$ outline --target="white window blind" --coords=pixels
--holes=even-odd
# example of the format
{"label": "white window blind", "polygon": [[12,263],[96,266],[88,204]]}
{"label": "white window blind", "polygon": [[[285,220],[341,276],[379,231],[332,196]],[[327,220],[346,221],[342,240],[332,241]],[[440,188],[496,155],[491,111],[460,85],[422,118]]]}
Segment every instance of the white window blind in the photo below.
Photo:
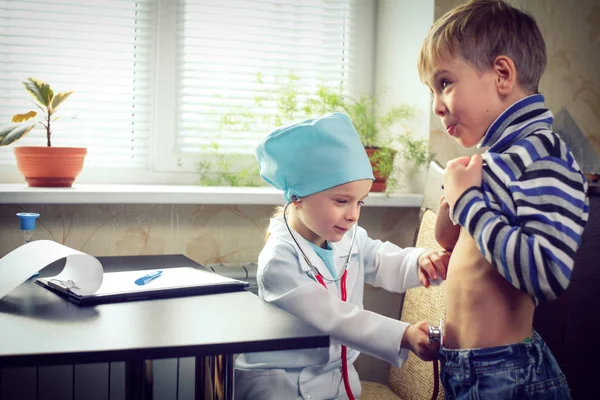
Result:
{"label": "white window blind", "polygon": [[[48,82],[55,92],[74,91],[73,95],[62,104],[56,113],[61,118],[53,124],[52,146],[83,146],[89,148],[84,168],[103,167],[120,167],[143,168],[150,164],[151,129],[152,119],[151,106],[155,34],[156,0],[99,0],[93,1],[71,0],[0,0],[0,126],[9,123],[13,114],[37,110],[21,82],[30,76]],[[45,146],[45,130],[39,126],[15,144]],[[15,165],[12,146],[0,147],[0,164]]]}
{"label": "white window blind", "polygon": [[[253,154],[256,141],[274,128],[272,116],[278,111],[274,101],[263,101],[258,108],[255,98],[286,84],[291,75],[298,78],[297,83],[299,91],[313,91],[320,85],[346,89],[353,64],[354,16],[357,0],[312,0],[308,1],[286,0],[179,0],[177,12],[178,27],[177,38],[177,132],[173,147],[177,158],[176,165],[186,167],[185,159],[199,161],[202,153],[211,152],[205,147],[217,142],[220,150],[226,153]],[[222,124],[224,116],[249,122],[245,124]]]}

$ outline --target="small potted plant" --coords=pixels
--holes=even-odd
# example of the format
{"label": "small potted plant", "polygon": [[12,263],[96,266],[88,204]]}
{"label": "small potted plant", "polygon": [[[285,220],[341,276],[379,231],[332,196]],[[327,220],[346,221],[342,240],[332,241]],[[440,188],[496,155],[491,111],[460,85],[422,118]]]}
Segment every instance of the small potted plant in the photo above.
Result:
{"label": "small potted plant", "polygon": [[34,78],[29,78],[22,84],[34,99],[34,103],[42,112],[30,111],[23,114],[17,114],[12,117],[12,124],[0,128],[0,146],[6,146],[15,142],[30,132],[38,124],[44,127],[46,134],[46,146],[18,146],[13,149],[17,159],[17,167],[24,176],[29,186],[40,187],[70,187],[76,177],[82,169],[84,158],[87,152],[87,148],[69,147],[53,147],[51,143],[52,135],[52,123],[57,120],[56,110],[72,93],[71,91],[58,93],[54,93],[49,84]]}
{"label": "small potted plant", "polygon": [[395,105],[386,113],[380,116],[375,113],[378,105],[375,96],[363,95],[356,99],[342,94],[338,91],[322,86],[317,91],[315,95],[308,98],[305,108],[307,112],[323,114],[334,111],[342,111],[349,115],[372,164],[375,178],[371,191],[390,193],[397,188],[398,184],[395,172],[397,169],[394,163],[397,153],[395,144],[400,144],[402,157],[411,162],[414,169],[426,167],[433,158],[433,154],[429,153],[425,140],[415,140],[408,131],[401,134],[388,134],[389,129],[395,124],[406,121],[412,117],[413,113],[412,108],[406,105]]}
{"label": "small potted plant", "polygon": [[[428,150],[427,141],[414,139],[409,132],[398,134],[387,134],[392,125],[406,121],[412,117],[414,111],[407,105],[397,105],[381,117],[376,114],[377,102],[374,96],[362,96],[356,99],[342,94],[342,91],[323,86],[318,87],[316,91],[309,91],[302,88],[299,83],[299,78],[293,74],[288,75],[286,82],[266,85],[261,74],[257,73],[257,83],[265,86],[254,99],[255,108],[266,109],[274,104],[277,108],[273,114],[255,113],[245,108],[236,108],[223,115],[221,109],[214,115],[221,116],[219,129],[216,133],[227,131],[243,132],[258,124],[274,127],[306,118],[313,118],[332,112],[343,112],[349,115],[359,135],[373,166],[375,178],[372,191],[391,193],[398,187],[397,173],[400,169],[394,162],[397,155],[395,148],[399,148],[401,156],[410,163],[414,171],[426,167],[433,156]],[[249,185],[249,178],[255,179],[257,174],[247,168],[240,171],[232,171],[233,160],[239,164],[240,155],[220,154],[218,143],[209,147],[215,153],[211,160],[207,157],[199,162],[199,171],[202,177],[201,183],[207,185],[227,183],[233,185]]]}

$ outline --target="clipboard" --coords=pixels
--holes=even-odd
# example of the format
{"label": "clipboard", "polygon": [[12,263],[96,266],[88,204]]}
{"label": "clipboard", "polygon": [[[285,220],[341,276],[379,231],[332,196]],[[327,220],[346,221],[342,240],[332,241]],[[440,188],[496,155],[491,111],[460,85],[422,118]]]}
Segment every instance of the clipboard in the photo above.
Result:
{"label": "clipboard", "polygon": [[49,278],[37,278],[36,283],[58,294],[79,305],[91,305],[114,302],[120,302],[208,294],[243,290],[250,286],[248,282],[234,279],[203,269],[188,267],[176,267],[172,268],[109,272],[104,273],[101,286],[96,292],[86,295],[77,294],[77,283],[71,280],[65,281]]}

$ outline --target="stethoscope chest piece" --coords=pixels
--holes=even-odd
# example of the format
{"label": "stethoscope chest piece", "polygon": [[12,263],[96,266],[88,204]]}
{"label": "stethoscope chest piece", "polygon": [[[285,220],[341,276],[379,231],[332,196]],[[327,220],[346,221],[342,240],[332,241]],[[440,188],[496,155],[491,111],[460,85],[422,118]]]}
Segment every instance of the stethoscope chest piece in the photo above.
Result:
{"label": "stethoscope chest piece", "polygon": [[443,346],[443,333],[444,323],[443,319],[440,319],[440,323],[439,326],[431,325],[430,325],[428,329],[429,339],[430,343],[436,342],[440,342],[440,346]]}

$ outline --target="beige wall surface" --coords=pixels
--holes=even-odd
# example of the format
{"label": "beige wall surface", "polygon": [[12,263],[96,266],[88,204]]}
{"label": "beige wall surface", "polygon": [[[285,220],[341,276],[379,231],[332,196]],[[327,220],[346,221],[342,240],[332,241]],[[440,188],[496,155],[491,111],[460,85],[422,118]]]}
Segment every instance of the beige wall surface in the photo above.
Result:
{"label": "beige wall surface", "polygon": [[[512,0],[511,3],[529,12],[536,20],[545,39],[548,56],[548,64],[540,83],[540,91],[545,97],[547,107],[556,115],[559,111],[566,109],[595,150],[600,155],[600,0],[580,0],[576,1],[562,0]],[[481,150],[461,148],[446,132],[438,117],[432,113],[431,120],[430,147],[437,155],[437,160],[444,165],[446,161],[464,155],[470,155]],[[436,19],[454,7],[465,2],[458,0],[436,0],[435,13]]]}
{"label": "beige wall surface", "polygon": [[[16,212],[37,212],[41,214],[36,225],[34,240],[49,239],[95,256],[167,254],[183,254],[202,264],[255,262],[264,243],[265,231],[274,208],[270,206],[200,205],[127,205],[94,204],[90,205],[0,205],[0,257],[24,243]],[[360,225],[367,229],[371,237],[392,241],[405,247],[412,243],[418,210],[410,208],[365,207],[361,215]]]}

